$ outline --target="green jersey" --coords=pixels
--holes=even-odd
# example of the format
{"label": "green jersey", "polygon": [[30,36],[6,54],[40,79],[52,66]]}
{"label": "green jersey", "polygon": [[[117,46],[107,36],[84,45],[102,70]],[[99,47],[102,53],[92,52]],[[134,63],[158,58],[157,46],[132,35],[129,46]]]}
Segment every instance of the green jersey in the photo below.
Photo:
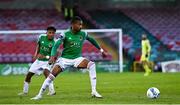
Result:
{"label": "green jersey", "polygon": [[99,49],[100,49],[100,48],[97,42],[85,32],[84,31],[80,31],[76,33],[73,33],[71,29],[68,30],[62,34],[60,38],[59,38],[55,44],[55,45],[52,50],[51,55],[51,56],[55,56],[57,52],[57,49],[62,42],[63,42],[63,49],[64,47],[61,57],[69,59],[74,59],[82,56],[82,49],[84,41],[87,40],[89,41]]}
{"label": "green jersey", "polygon": [[[45,56],[50,56],[51,54],[52,47],[54,46],[55,42],[54,38],[53,40],[49,40],[46,34],[41,34],[39,37],[38,41],[39,47],[39,53]],[[38,60],[47,61],[49,60],[45,58],[42,59],[38,59]]]}

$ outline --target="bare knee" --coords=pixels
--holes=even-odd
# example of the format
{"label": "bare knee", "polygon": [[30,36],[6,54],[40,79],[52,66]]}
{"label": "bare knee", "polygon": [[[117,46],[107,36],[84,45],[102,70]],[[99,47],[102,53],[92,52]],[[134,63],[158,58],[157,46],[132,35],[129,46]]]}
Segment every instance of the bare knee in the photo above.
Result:
{"label": "bare knee", "polygon": [[78,68],[87,68],[88,64],[90,61],[86,59],[84,59],[78,66]]}
{"label": "bare knee", "polygon": [[90,61],[87,66],[87,70],[88,69],[92,66],[94,65],[95,67],[95,63],[91,61]]}
{"label": "bare knee", "polygon": [[43,72],[45,77],[47,78],[50,73],[50,71],[46,69],[45,68],[44,72]]}
{"label": "bare knee", "polygon": [[54,66],[54,67],[51,73],[55,78],[61,71],[62,73],[62,68],[58,65]]}
{"label": "bare knee", "polygon": [[26,76],[25,81],[29,83],[31,82],[31,79],[34,74],[35,73],[29,72],[28,73]]}

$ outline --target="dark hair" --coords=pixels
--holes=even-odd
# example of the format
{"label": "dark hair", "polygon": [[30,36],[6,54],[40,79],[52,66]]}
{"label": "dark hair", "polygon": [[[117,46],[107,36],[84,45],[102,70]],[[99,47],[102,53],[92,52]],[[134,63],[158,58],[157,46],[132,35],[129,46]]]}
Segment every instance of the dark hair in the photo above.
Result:
{"label": "dark hair", "polygon": [[71,24],[76,22],[77,21],[82,21],[81,17],[77,16],[73,17],[71,20]]}
{"label": "dark hair", "polygon": [[56,32],[56,28],[52,26],[48,26],[50,27],[47,27],[47,31],[50,30],[54,30],[52,31]]}

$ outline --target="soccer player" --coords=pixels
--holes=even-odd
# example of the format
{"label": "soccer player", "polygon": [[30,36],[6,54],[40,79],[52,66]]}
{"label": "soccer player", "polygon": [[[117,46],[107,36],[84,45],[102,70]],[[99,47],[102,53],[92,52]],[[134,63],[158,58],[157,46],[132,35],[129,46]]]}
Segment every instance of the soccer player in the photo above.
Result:
{"label": "soccer player", "polygon": [[149,59],[151,50],[151,46],[149,40],[148,40],[146,35],[144,33],[142,36],[141,46],[142,48],[142,53],[140,61],[141,61],[142,65],[145,70],[145,72],[144,76],[147,76],[152,72],[150,68],[149,67]]}
{"label": "soccer player", "polygon": [[[35,60],[31,66],[25,78],[23,89],[23,92],[22,92],[17,95],[27,95],[29,89],[29,85],[31,81],[31,79],[34,74],[38,74],[39,75],[43,72],[46,78],[47,78],[48,74],[49,76],[50,71],[49,71],[51,67],[52,66],[48,64],[48,60],[49,60],[52,48],[54,46],[55,42],[54,36],[56,31],[56,28],[52,27],[48,27],[47,30],[46,34],[41,34],[39,37],[35,53],[33,57],[34,60],[35,58]],[[48,95],[55,95],[55,89],[54,91],[53,81],[49,86],[49,91]]]}
{"label": "soccer player", "polygon": [[41,99],[44,92],[47,87],[55,78],[58,74],[62,72],[68,67],[73,66],[77,68],[87,68],[89,71],[89,75],[91,84],[91,88],[92,90],[91,94],[93,97],[102,98],[102,96],[97,92],[96,87],[96,66],[94,62],[90,61],[82,56],[82,49],[83,43],[86,39],[87,40],[90,42],[102,53],[103,57],[106,57],[107,55],[107,54],[98,44],[92,37],[85,32],[81,30],[83,23],[82,19],[80,17],[76,16],[71,21],[71,28],[65,32],[64,33],[55,44],[52,50],[51,54],[51,58],[48,62],[52,63],[56,60],[54,60],[54,55],[56,55],[56,51],[62,42],[64,48],[61,57],[59,57],[56,63],[55,63],[52,71],[46,79],[42,85],[42,86],[39,92],[35,97],[31,98],[32,100],[36,100]]}

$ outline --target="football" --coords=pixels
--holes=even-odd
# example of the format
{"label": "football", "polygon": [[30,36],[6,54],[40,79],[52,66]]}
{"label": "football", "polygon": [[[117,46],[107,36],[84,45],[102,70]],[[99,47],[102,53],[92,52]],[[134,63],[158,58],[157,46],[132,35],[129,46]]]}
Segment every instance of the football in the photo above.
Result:
{"label": "football", "polygon": [[156,87],[152,87],[148,89],[147,92],[147,97],[151,99],[155,99],[159,97],[160,93],[160,92]]}

